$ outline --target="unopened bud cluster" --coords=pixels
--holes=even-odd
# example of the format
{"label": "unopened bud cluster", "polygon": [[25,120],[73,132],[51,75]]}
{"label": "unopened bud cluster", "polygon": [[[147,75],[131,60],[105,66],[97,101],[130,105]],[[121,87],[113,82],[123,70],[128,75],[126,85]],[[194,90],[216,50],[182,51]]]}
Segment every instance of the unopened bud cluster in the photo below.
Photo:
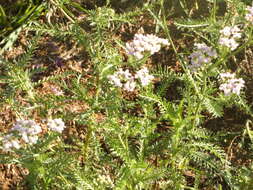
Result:
{"label": "unopened bud cluster", "polygon": [[222,73],[221,72],[220,77],[223,83],[220,85],[219,89],[223,91],[225,95],[226,96],[230,96],[228,95],[234,94],[239,95],[241,90],[244,86],[245,82],[242,78],[236,78],[234,72],[233,74],[228,72],[226,73]]}
{"label": "unopened bud cluster", "polygon": [[152,55],[160,50],[162,45],[166,46],[170,45],[169,44],[168,40],[160,38],[152,34],[142,35],[144,34],[135,34],[133,41],[126,43],[126,52],[128,55],[132,55],[139,59],[143,58],[144,54],[144,52],[148,52]]}
{"label": "unopened bud cluster", "polygon": [[[4,136],[2,141],[3,145],[3,149],[4,151],[8,151],[14,148],[17,149],[21,148],[24,144],[32,145],[37,143],[38,139],[39,139],[38,135],[42,132],[42,128],[33,120],[18,120],[15,125],[11,128],[10,133]],[[49,130],[61,133],[65,127],[64,122],[60,119],[56,119],[52,120],[49,120],[47,124]]]}
{"label": "unopened bud cluster", "polygon": [[225,46],[232,50],[235,50],[239,45],[237,41],[235,41],[241,38],[241,33],[240,29],[236,26],[230,26],[232,27],[227,26],[221,30],[220,33],[221,35],[219,40],[219,44],[223,46]]}
{"label": "unopened bud cluster", "polygon": [[189,56],[191,60],[189,67],[192,71],[195,71],[201,67],[205,64],[210,63],[212,60],[213,59],[217,58],[217,53],[215,49],[213,49],[205,44],[203,43],[196,43],[195,46],[195,51]]}
{"label": "unopened bud cluster", "polygon": [[130,91],[134,91],[137,85],[137,81],[140,81],[141,86],[146,86],[151,83],[151,82],[154,78],[154,76],[150,75],[148,69],[145,67],[143,67],[143,68],[138,71],[137,71],[135,75],[131,74],[128,69],[124,71],[121,67],[117,72],[116,71],[113,75],[109,75],[108,78],[111,84],[115,85],[114,86],[122,88],[123,90]]}

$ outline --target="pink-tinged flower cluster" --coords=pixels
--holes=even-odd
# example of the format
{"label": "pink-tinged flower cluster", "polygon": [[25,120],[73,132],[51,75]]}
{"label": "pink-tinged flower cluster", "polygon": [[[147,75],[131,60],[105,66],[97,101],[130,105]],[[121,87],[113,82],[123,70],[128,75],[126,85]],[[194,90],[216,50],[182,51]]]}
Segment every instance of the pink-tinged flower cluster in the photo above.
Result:
{"label": "pink-tinged flower cluster", "polygon": [[113,75],[109,75],[108,78],[111,84],[115,85],[114,86],[122,88],[123,90],[130,91],[134,91],[137,85],[136,78],[138,81],[139,79],[142,86],[146,86],[151,83],[151,82],[154,78],[151,74],[150,76],[148,69],[145,67],[143,67],[143,68],[138,71],[137,71],[135,75],[131,74],[128,69],[124,71],[121,67],[117,72],[116,71]]}
{"label": "pink-tinged flower cluster", "polygon": [[228,72],[226,73],[222,73],[221,72],[220,77],[223,83],[220,85],[219,89],[223,91],[225,95],[226,96],[230,96],[228,95],[234,94],[239,95],[241,90],[244,86],[245,81],[241,78],[235,78],[235,74],[233,74]]}
{"label": "pink-tinged flower cluster", "polygon": [[203,43],[196,43],[195,46],[195,51],[189,56],[191,60],[191,65],[190,63],[189,68],[193,71],[195,71],[201,67],[205,64],[210,63],[212,60],[213,59],[217,58],[217,53],[215,49],[213,49],[205,44]]}
{"label": "pink-tinged flower cluster", "polygon": [[31,120],[18,120],[11,130],[11,131],[16,132],[18,132],[18,135],[20,135],[22,140],[26,143],[29,144],[36,144],[38,139],[38,134],[42,132],[42,130],[41,128],[35,121]]}
{"label": "pink-tinged flower cluster", "polygon": [[126,43],[126,52],[128,55],[132,55],[139,59],[143,58],[144,54],[144,52],[148,52],[152,55],[160,50],[162,45],[166,46],[170,45],[169,44],[168,40],[160,38],[152,34],[142,35],[144,34],[135,34],[133,41]]}
{"label": "pink-tinged flower cluster", "polygon": [[227,26],[220,31],[221,37],[220,35],[219,43],[223,46],[225,46],[232,50],[235,50],[239,45],[237,41],[236,40],[240,39],[242,34],[241,35],[241,30],[236,26],[230,26],[232,27]]}
{"label": "pink-tinged flower cluster", "polygon": [[51,90],[54,95],[59,96],[63,95],[64,93],[59,87],[55,87],[53,86],[49,88],[51,89]]}
{"label": "pink-tinged flower cluster", "polygon": [[252,25],[253,23],[253,5],[252,7],[248,6],[247,5],[246,11],[247,9],[247,14],[245,15],[245,19],[251,23]]}
{"label": "pink-tinged flower cluster", "polygon": [[[17,149],[21,148],[24,144],[32,145],[37,143],[39,137],[37,136],[42,132],[42,128],[33,120],[18,120],[11,129],[9,134],[6,134],[3,138],[3,142],[2,140],[3,146],[3,150],[5,151],[9,151],[14,148]],[[48,124],[46,125],[48,126],[50,130],[55,131],[61,133],[65,126],[62,120],[60,119],[55,119],[53,120],[49,120]]]}

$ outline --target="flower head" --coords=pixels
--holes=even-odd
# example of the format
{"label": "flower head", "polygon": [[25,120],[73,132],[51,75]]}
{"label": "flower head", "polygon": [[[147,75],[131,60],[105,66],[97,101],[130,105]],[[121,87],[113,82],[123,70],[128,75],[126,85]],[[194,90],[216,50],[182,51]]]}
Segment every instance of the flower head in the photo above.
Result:
{"label": "flower head", "polygon": [[38,136],[37,135],[42,132],[42,130],[40,126],[33,120],[18,120],[11,130],[11,131],[16,132],[14,131],[18,132],[18,134],[22,139],[25,142],[29,144],[35,144],[37,142],[38,138]]}
{"label": "flower head", "polygon": [[228,73],[222,73],[221,72],[220,77],[223,83],[220,85],[219,89],[223,91],[225,95],[226,96],[230,96],[228,95],[234,94],[239,95],[241,90],[244,86],[245,81],[241,78],[235,78],[235,74],[230,73],[226,72]]}
{"label": "flower head", "polygon": [[247,14],[245,15],[245,19],[251,23],[252,25],[253,23],[253,5],[252,7],[248,6],[247,5],[246,11],[247,9]]}
{"label": "flower head", "polygon": [[108,78],[111,84],[112,84],[117,87],[124,88],[122,89],[130,92],[134,91],[137,86],[137,82],[136,79],[139,79],[141,84],[143,87],[148,85],[154,78],[154,76],[150,75],[148,69],[145,67],[143,67],[143,68],[138,71],[137,71],[135,75],[130,73],[129,70],[127,70],[123,71],[121,68],[116,72],[112,75],[109,75]]}
{"label": "flower head", "polygon": [[168,40],[160,38],[152,34],[142,35],[144,34],[135,34],[133,41],[126,43],[126,52],[128,55],[132,55],[139,59],[143,58],[144,55],[143,54],[144,52],[148,52],[152,55],[160,50],[162,45],[166,46],[170,45],[169,44]]}
{"label": "flower head", "polygon": [[5,151],[9,151],[13,148],[19,149],[21,146],[19,140],[12,134],[8,134],[3,137],[3,142],[2,140],[3,144],[3,150]]}
{"label": "flower head", "polygon": [[61,118],[57,118],[59,119],[52,119],[48,120],[48,121],[47,125],[50,130],[53,131],[60,133],[62,133],[63,129],[64,131],[65,125]]}
{"label": "flower head", "polygon": [[135,77],[136,79],[140,79],[141,85],[143,86],[147,86],[154,78],[154,76],[149,74],[149,72],[147,68],[145,67],[142,68],[142,69],[136,72]]}
{"label": "flower head", "polygon": [[191,65],[190,63],[189,67],[192,71],[196,71],[198,69],[204,65],[202,64],[207,64],[211,62],[211,60],[217,58],[217,53],[215,49],[213,49],[205,44],[203,43],[196,43],[194,48],[195,50],[189,57],[191,60]]}
{"label": "flower head", "polygon": [[230,26],[232,27],[227,26],[223,28],[220,32],[221,36],[220,35],[219,43],[223,46],[225,46],[231,49],[231,50],[235,50],[239,45],[236,41],[236,40],[240,39],[242,34],[241,33],[240,29],[236,26]]}
{"label": "flower head", "polygon": [[132,92],[132,90],[133,92],[136,86],[136,84],[134,80],[128,80],[124,85],[124,90]]}
{"label": "flower head", "polygon": [[136,84],[135,84],[133,75],[130,73],[128,69],[124,71],[121,67],[119,70],[112,75],[109,75],[108,78],[111,84],[115,85],[117,87],[123,87],[124,90],[129,91],[134,91]]}

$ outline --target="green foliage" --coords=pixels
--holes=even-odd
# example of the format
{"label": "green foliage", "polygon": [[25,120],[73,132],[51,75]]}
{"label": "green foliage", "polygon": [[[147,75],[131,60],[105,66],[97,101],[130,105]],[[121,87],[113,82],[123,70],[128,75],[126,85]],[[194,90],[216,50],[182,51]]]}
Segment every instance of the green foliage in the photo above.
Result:
{"label": "green foliage", "polygon": [[214,100],[210,100],[212,99],[205,98],[204,101],[203,100],[205,106],[209,113],[210,113],[215,117],[221,117],[223,114],[223,110],[222,105],[220,105]]}

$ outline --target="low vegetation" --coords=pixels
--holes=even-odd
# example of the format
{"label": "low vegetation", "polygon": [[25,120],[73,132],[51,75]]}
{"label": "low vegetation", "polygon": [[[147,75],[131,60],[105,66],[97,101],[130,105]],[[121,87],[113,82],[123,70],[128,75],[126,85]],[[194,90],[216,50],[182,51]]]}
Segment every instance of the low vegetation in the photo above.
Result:
{"label": "low vegetation", "polygon": [[141,0],[137,1],[123,0],[29,0],[8,0],[0,5],[0,106],[0,181],[1,189],[36,189],[125,190],[155,190],[162,189],[185,190],[249,190],[253,189],[253,114],[252,110],[253,100],[253,6],[249,0]]}

